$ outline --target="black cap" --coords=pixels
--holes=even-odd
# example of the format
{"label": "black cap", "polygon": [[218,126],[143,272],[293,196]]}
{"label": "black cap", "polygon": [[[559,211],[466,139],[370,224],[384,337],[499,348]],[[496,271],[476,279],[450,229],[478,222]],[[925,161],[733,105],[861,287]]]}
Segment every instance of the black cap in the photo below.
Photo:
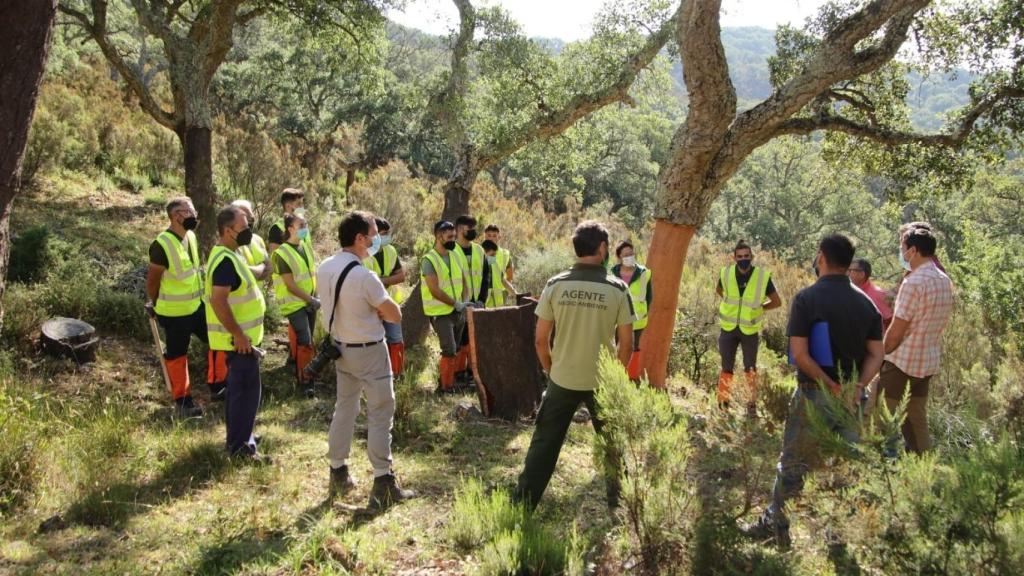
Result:
{"label": "black cap", "polygon": [[441,220],[436,222],[434,226],[434,232],[435,234],[442,231],[451,230],[455,229],[455,225],[449,221],[445,220]]}

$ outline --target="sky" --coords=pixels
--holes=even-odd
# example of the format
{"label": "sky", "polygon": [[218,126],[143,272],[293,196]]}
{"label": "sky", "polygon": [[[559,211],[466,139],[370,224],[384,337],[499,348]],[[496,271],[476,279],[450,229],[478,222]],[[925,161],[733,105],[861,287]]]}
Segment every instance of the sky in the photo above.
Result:
{"label": "sky", "polygon": [[[479,5],[500,3],[523,27],[527,35],[533,37],[559,38],[568,41],[579,40],[590,35],[590,25],[593,17],[606,0],[478,0]],[[780,24],[790,23],[801,24],[807,16],[812,15],[825,0],[723,0],[722,26],[757,26],[773,28]],[[450,0],[407,0],[407,7],[401,11],[392,10],[388,13],[390,17],[401,24],[435,34],[446,34],[453,29],[458,12]]]}

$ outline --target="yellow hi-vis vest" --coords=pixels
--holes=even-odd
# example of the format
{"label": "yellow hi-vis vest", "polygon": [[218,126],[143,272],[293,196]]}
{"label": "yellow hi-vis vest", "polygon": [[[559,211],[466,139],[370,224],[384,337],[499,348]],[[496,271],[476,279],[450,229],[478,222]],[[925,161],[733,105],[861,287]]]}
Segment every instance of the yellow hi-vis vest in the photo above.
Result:
{"label": "yellow hi-vis vest", "polygon": [[633,305],[635,315],[637,319],[633,324],[633,330],[639,330],[644,329],[648,324],[648,307],[647,298],[652,276],[651,270],[638,265],[636,269],[629,285],[629,290]]}
{"label": "yellow hi-vis vest", "polygon": [[500,252],[496,256],[496,264],[490,268],[491,278],[491,284],[485,304],[485,308],[494,308],[504,306],[506,301],[506,297],[504,285],[502,281],[505,273],[505,268],[501,267],[500,262]]}
{"label": "yellow hi-vis vest", "polygon": [[167,230],[158,235],[156,240],[163,248],[167,256],[169,266],[161,277],[158,297],[155,303],[155,312],[161,316],[172,317],[181,317],[190,315],[196,311],[202,302],[203,280],[201,276],[199,264],[198,241],[193,231],[186,231],[184,239],[179,240],[173,232]]}
{"label": "yellow hi-vis vest", "polygon": [[479,244],[470,243],[472,254],[469,260],[463,251],[461,246],[457,245],[450,253],[464,272],[468,275],[468,281],[470,292],[471,300],[478,301],[481,292],[483,281],[483,268],[485,260],[485,254],[483,249]]}
{"label": "yellow hi-vis vest", "polygon": [[[463,271],[454,255],[454,251],[449,251],[450,268],[444,264],[443,257],[434,249],[433,249],[423,257],[431,262],[437,276],[440,289],[456,301],[462,300],[463,284]],[[431,317],[448,315],[454,312],[454,307],[436,299],[430,289],[422,272],[424,266],[420,265],[421,272],[420,283],[424,314]]]}
{"label": "yellow hi-vis vest", "polygon": [[758,267],[753,267],[752,276],[745,287],[744,294],[740,294],[736,277],[735,264],[720,270],[720,280],[723,291],[723,298],[719,308],[719,323],[722,330],[729,331],[733,330],[738,326],[743,334],[750,335],[759,333],[761,329],[761,318],[763,314],[763,303],[766,297],[767,286],[770,279],[770,272]]}
{"label": "yellow hi-vis vest", "polygon": [[[285,243],[279,246],[274,253],[281,257],[291,270],[295,282],[299,289],[310,295],[314,295],[316,290],[315,263],[312,259],[312,253],[307,247],[302,246],[310,259],[310,263],[290,244]],[[282,315],[288,315],[304,307],[306,302],[290,292],[281,275],[275,270],[272,277],[275,297]]]}
{"label": "yellow hi-vis vest", "polygon": [[[253,345],[257,346],[261,344],[264,336],[264,317],[266,306],[262,292],[254,276],[241,256],[221,245],[213,247],[206,267],[210,271],[205,282],[205,297],[208,302],[211,298],[213,286],[213,272],[224,259],[230,259],[241,280],[240,286],[228,294],[228,301],[233,317]],[[205,312],[210,350],[231,351],[235,349],[232,335],[221,323],[216,315],[212,305],[207,305]]]}
{"label": "yellow hi-vis vest", "polygon": [[[313,258],[312,231],[310,228],[310,234],[304,239],[300,240],[300,242],[306,249],[308,254]],[[288,236],[283,217],[277,220],[270,228],[277,227],[282,231],[282,235],[286,240]]]}
{"label": "yellow hi-vis vest", "polygon": [[[369,257],[363,261],[363,265],[368,269],[373,271],[382,279],[393,274],[399,261],[397,249],[390,244],[382,247],[384,263],[384,270],[381,270],[377,258],[374,256]],[[397,303],[401,303],[404,299],[404,295],[398,285],[392,285],[387,288],[390,295]]]}
{"label": "yellow hi-vis vest", "polygon": [[238,253],[242,256],[249,266],[257,266],[268,261],[269,255],[264,241],[259,235],[253,234],[252,240],[250,244],[246,246],[239,246]]}

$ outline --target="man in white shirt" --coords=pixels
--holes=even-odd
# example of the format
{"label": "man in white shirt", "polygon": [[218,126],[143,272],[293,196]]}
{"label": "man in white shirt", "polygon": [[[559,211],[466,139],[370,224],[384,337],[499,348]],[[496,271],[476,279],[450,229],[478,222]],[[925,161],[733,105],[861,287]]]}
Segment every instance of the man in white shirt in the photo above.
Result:
{"label": "man in white shirt", "polygon": [[[380,247],[380,239],[373,214],[357,211],[346,214],[339,225],[339,239],[342,249],[322,263],[317,272],[317,291],[322,305],[322,320],[342,355],[335,361],[337,374],[337,399],[328,437],[328,457],[330,461],[330,491],[332,496],[346,492],[356,485],[346,464],[350,453],[355,422],[360,406],[360,393],[366,396],[368,432],[367,449],[370,462],[374,470],[374,483],[369,502],[370,509],[382,510],[399,501],[412,497],[414,493],[400,488],[392,470],[391,433],[395,404],[391,367],[387,347],[383,344],[385,333],[382,321],[400,323],[402,315],[399,306],[391,299],[379,277],[362,265],[362,261],[372,256]],[[345,269],[349,270],[335,303],[336,286]]]}

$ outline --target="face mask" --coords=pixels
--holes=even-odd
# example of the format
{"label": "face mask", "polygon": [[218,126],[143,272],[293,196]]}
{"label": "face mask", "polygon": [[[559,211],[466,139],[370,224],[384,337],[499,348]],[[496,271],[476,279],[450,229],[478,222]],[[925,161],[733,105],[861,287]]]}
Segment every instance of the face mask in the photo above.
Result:
{"label": "face mask", "polygon": [[495,267],[497,265],[495,256],[487,256],[486,258],[488,263],[491,267]]}
{"label": "face mask", "polygon": [[391,244],[391,235],[389,234],[385,234],[379,236],[381,240],[381,246],[386,246]]}
{"label": "face mask", "polygon": [[817,255],[812,261],[812,270],[815,276],[815,277],[819,277],[820,273],[817,262]]}
{"label": "face mask", "polygon": [[634,268],[636,265],[636,261],[635,256],[627,256],[622,258],[622,265],[628,268]]}
{"label": "face mask", "polygon": [[454,250],[456,246],[456,242],[454,240],[450,240],[442,244],[445,249],[451,251],[449,250]]}
{"label": "face mask", "polygon": [[304,218],[305,218],[306,212],[304,208],[302,207],[298,207],[293,210],[293,214],[299,217]]}
{"label": "face mask", "polygon": [[308,238],[309,236],[309,229],[307,228],[302,228],[297,231],[296,235],[299,240],[304,240]]}
{"label": "face mask", "polygon": [[904,255],[904,250],[903,252],[902,247],[899,251],[899,262],[901,267],[907,271],[912,271],[911,265]]}
{"label": "face mask", "polygon": [[748,270],[751,266],[752,259],[738,259],[737,264],[738,268],[742,270]]}
{"label": "face mask", "polygon": [[474,229],[470,229],[465,232],[464,236],[466,240],[471,241],[475,240],[477,237],[477,231]]}
{"label": "face mask", "polygon": [[370,247],[368,248],[368,252],[369,256],[373,256],[381,249],[382,243],[381,236],[378,234],[372,238],[372,242]]}
{"label": "face mask", "polygon": [[253,236],[253,232],[251,228],[246,228],[238,233],[236,237],[236,243],[240,246],[246,246],[250,244],[252,240]]}
{"label": "face mask", "polygon": [[197,217],[193,216],[189,216],[183,220],[182,225],[185,230],[191,231],[196,229],[198,225],[198,221]]}

